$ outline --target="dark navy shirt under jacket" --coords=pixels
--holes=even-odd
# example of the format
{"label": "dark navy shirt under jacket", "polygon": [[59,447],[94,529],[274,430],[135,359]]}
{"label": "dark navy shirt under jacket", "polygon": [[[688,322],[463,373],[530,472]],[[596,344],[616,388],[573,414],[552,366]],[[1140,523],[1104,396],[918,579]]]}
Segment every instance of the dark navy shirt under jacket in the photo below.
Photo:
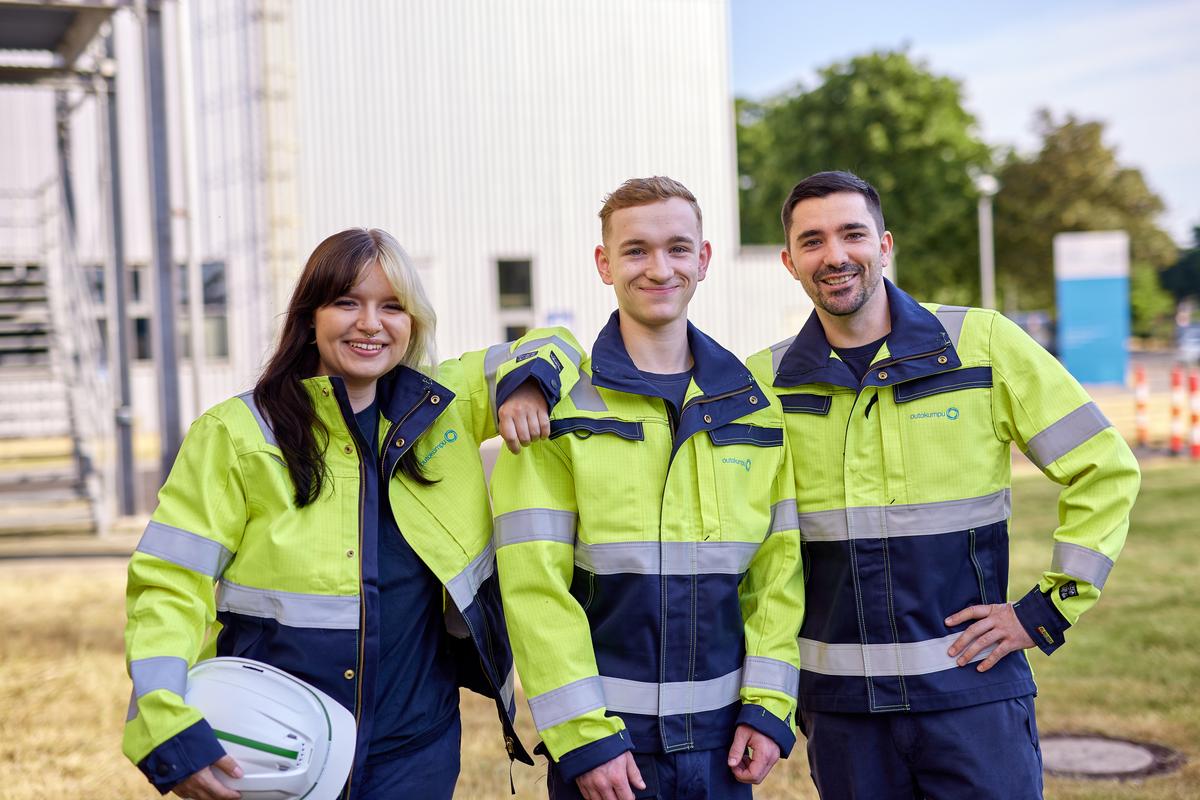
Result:
{"label": "dark navy shirt under jacket", "polygon": [[887,337],[886,335],[870,343],[862,346],[848,348],[834,347],[834,350],[851,371],[860,383],[870,369],[870,365]]}
{"label": "dark navy shirt under jacket", "polygon": [[[379,502],[379,569],[380,645],[376,684],[374,721],[367,761],[381,761],[424,746],[446,731],[458,713],[458,691],[454,663],[449,654],[442,617],[440,582],[407,542],[395,522],[387,491],[382,487]],[[378,456],[378,407],[375,403],[355,415],[359,428]],[[374,469],[380,469],[377,458],[370,459]]]}
{"label": "dark navy shirt under jacket", "polygon": [[672,404],[674,413],[673,418],[677,420],[692,377],[692,370],[679,373],[667,374],[655,373],[639,370],[640,376],[658,390],[659,395]]}

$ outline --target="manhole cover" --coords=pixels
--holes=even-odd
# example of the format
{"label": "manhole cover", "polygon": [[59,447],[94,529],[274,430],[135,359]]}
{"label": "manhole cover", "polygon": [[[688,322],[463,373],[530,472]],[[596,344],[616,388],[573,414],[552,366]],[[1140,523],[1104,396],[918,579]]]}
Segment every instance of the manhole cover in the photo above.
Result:
{"label": "manhole cover", "polygon": [[1183,755],[1160,745],[1107,737],[1095,734],[1051,734],[1040,737],[1044,768],[1047,774],[1063,777],[1101,779],[1121,779],[1138,778],[1173,771],[1185,762]]}

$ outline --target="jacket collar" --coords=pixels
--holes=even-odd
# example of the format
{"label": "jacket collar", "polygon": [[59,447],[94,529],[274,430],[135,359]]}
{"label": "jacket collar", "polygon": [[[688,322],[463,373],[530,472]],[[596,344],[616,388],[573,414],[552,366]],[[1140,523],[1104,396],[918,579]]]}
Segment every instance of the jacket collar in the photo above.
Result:
{"label": "jacket collar", "polygon": [[[862,385],[887,385],[962,366],[945,329],[934,314],[921,306],[917,301],[884,278],[884,287],[888,301],[891,330],[886,340],[887,356],[874,364]],[[836,357],[815,309],[782,358],[774,380],[774,387],[789,387],[812,383],[827,383],[858,389],[860,385],[843,362]],[[874,371],[876,367],[892,367],[886,370]]]}
{"label": "jacket collar", "polygon": [[[628,353],[619,329],[619,311],[614,311],[594,343],[591,355],[593,385],[644,396],[661,396],[658,388],[643,378]],[[689,321],[687,325],[688,344],[693,358],[692,378],[704,396],[711,397],[753,385],[752,376],[739,359],[697,328]]]}
{"label": "jacket collar", "polygon": [[[392,425],[404,420],[400,435],[409,442],[413,442],[431,426],[437,417],[449,409],[454,393],[419,371],[401,364],[379,379],[376,389],[376,404],[380,412]],[[343,422],[352,435],[357,438],[358,430],[344,380],[338,376],[308,378],[304,381],[314,402],[319,408],[323,405],[324,387],[328,385],[336,402]]]}

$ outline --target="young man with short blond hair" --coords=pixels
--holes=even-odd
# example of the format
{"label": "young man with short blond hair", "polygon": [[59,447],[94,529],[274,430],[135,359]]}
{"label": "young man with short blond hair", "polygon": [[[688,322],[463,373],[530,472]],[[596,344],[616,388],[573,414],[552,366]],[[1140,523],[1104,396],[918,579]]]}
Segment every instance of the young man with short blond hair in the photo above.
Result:
{"label": "young man with short blond hair", "polygon": [[703,239],[699,206],[690,191],[672,179],[659,177],[627,181],[607,198],[601,213],[603,240],[593,253],[600,278],[615,291],[618,308],[578,368],[578,381],[551,414],[551,440],[534,443],[519,455],[502,454],[492,478],[498,569],[518,669],[544,749],[550,754],[549,796],[626,800],[635,797],[743,798],[792,747],[798,669],[796,635],[804,611],[792,468],[784,437],[782,408],[763,391],[737,359],[688,322],[688,303],[709,269],[712,247]]}

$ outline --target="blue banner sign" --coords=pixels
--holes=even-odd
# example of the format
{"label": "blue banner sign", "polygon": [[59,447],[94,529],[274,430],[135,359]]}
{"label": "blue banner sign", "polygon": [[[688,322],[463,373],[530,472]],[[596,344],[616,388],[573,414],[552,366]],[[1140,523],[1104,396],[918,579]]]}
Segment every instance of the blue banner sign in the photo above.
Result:
{"label": "blue banner sign", "polygon": [[1125,231],[1061,233],[1054,237],[1054,265],[1056,284],[1058,357],[1080,383],[1098,384],[1123,384],[1126,379],[1130,315],[1129,298],[1129,238]]}

